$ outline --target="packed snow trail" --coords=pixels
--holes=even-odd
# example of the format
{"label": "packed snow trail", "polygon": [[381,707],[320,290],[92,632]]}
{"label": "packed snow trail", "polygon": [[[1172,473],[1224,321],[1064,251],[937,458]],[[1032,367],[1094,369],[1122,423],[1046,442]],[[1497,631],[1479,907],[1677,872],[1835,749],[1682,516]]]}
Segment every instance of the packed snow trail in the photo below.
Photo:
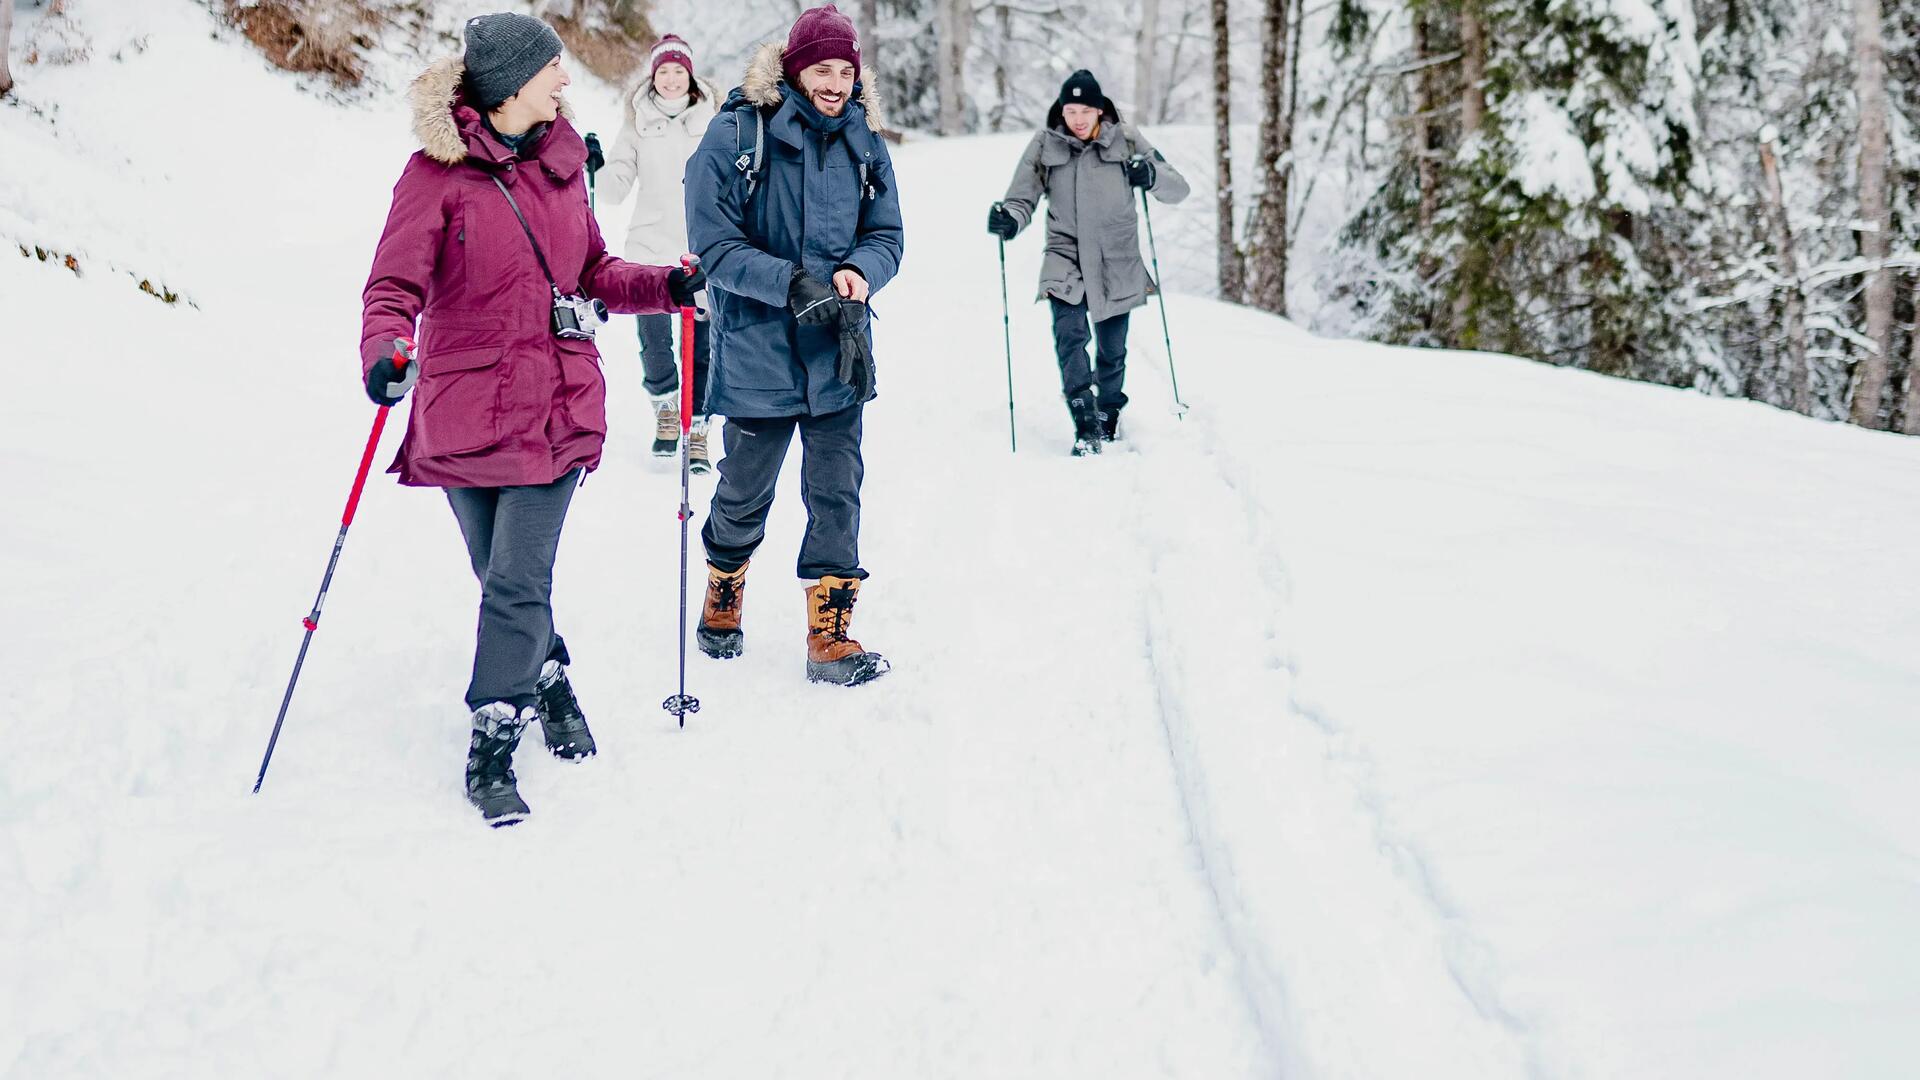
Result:
{"label": "packed snow trail", "polygon": [[[371,412],[353,379],[359,288],[408,141],[400,98],[343,109],[208,33],[205,10],[182,2],[93,15],[102,66],[39,70],[23,106],[0,109],[0,143],[32,165],[0,176],[0,234],[83,254],[82,278],[32,259],[0,258],[0,322],[19,391],[0,398],[0,446],[12,490],[0,678],[21,689],[1,769],[0,1076],[442,1076],[1899,1077],[1919,993],[1919,736],[1906,717],[1920,682],[1920,592],[1903,561],[1920,509],[1898,500],[1920,460],[1911,442],[1509,360],[1316,340],[1275,319],[1176,294],[1169,307],[1188,418],[1173,418],[1154,309],[1136,312],[1122,452],[1071,461],[1030,234],[1008,246],[1020,453],[1009,455],[996,248],[981,222],[1019,153],[1020,136],[908,143],[896,152],[909,224],[904,275],[875,300],[880,397],[868,414],[860,637],[897,666],[858,692],[804,684],[797,490],[783,487],[746,592],[747,654],[689,668],[704,709],[681,732],[659,705],[674,689],[678,471],[646,454],[650,428],[629,319],[604,333],[614,438],[570,515],[554,596],[601,756],[576,767],[524,744],[516,763],[534,818],[505,833],[481,828],[460,794],[474,584],[442,497],[371,481],[262,796],[247,795]],[[240,186],[129,85],[164,85],[259,138],[258,173]],[[1154,217],[1163,259],[1208,230],[1199,197]],[[614,97],[582,82],[573,96],[588,126],[611,129]],[[165,307],[134,288],[143,274],[186,293],[197,308]],[[1198,161],[1204,132],[1155,140]]]}

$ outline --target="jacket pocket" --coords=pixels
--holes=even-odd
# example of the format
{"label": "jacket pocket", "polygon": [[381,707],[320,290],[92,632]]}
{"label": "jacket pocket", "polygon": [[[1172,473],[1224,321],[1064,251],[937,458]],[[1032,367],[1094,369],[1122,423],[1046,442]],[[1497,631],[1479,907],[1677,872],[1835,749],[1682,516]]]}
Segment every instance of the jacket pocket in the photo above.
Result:
{"label": "jacket pocket", "polygon": [[568,425],[576,431],[586,431],[603,435],[607,432],[606,391],[599,350],[594,341],[555,338],[556,358],[559,368],[559,401]]}
{"label": "jacket pocket", "polygon": [[747,390],[793,391],[799,387],[800,372],[789,337],[789,323],[786,311],[748,298],[723,294],[731,302],[717,312],[719,318],[714,353],[721,379],[726,387]]}
{"label": "jacket pocket", "polygon": [[411,424],[413,439],[422,457],[439,457],[474,452],[494,446],[499,439],[504,381],[497,367],[503,355],[499,345],[433,353],[422,360],[422,374]]}

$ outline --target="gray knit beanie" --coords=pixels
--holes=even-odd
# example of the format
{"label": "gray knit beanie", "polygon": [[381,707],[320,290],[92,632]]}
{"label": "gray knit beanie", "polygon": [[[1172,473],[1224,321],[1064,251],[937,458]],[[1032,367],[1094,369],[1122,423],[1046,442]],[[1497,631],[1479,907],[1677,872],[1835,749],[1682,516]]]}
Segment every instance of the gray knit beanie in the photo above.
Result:
{"label": "gray knit beanie", "polygon": [[550,61],[562,52],[562,43],[555,30],[545,22],[530,16],[512,13],[502,13],[472,17],[465,25],[465,77],[472,104],[487,110],[495,108],[518,92]]}

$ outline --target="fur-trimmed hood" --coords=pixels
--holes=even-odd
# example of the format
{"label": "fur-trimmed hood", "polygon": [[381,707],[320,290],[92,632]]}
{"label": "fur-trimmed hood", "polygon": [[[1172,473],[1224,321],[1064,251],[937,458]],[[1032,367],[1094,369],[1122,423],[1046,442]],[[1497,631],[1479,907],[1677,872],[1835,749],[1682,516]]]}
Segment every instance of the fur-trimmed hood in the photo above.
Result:
{"label": "fur-trimmed hood", "polygon": [[[412,81],[408,94],[412,112],[412,128],[427,156],[444,164],[455,165],[465,160],[470,154],[469,142],[455,109],[462,107],[473,108],[466,104],[463,91],[464,61],[462,57],[452,56],[434,62]],[[571,121],[575,114],[563,96],[559,115]]]}
{"label": "fur-trimmed hood", "polygon": [[[784,100],[782,85],[784,79],[783,62],[785,46],[782,42],[768,42],[758,48],[748,63],[740,89],[743,96],[755,106],[776,106]],[[886,127],[881,99],[871,68],[862,68],[858,82],[860,90],[858,102],[864,109],[867,129],[876,134],[882,133]]]}
{"label": "fur-trimmed hood", "polygon": [[[665,115],[649,97],[652,84],[651,73],[643,73],[641,77],[634,81],[623,96],[624,113],[623,118],[625,124],[631,127],[637,126],[640,106],[643,101],[648,101],[650,110],[665,119]],[[709,116],[717,110],[723,99],[710,82],[697,78],[693,81],[705,97],[700,106],[690,106],[690,108],[705,108]]]}

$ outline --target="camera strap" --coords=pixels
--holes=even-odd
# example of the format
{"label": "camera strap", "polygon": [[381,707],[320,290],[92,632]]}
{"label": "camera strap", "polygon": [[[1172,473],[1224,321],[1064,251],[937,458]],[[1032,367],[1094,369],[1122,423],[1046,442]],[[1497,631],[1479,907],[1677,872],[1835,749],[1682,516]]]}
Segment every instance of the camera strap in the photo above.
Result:
{"label": "camera strap", "polygon": [[506,198],[528,239],[541,268],[549,283],[554,295],[558,297],[561,293],[546,262],[542,251],[527,221],[507,187],[498,176],[490,174],[490,177]]}

